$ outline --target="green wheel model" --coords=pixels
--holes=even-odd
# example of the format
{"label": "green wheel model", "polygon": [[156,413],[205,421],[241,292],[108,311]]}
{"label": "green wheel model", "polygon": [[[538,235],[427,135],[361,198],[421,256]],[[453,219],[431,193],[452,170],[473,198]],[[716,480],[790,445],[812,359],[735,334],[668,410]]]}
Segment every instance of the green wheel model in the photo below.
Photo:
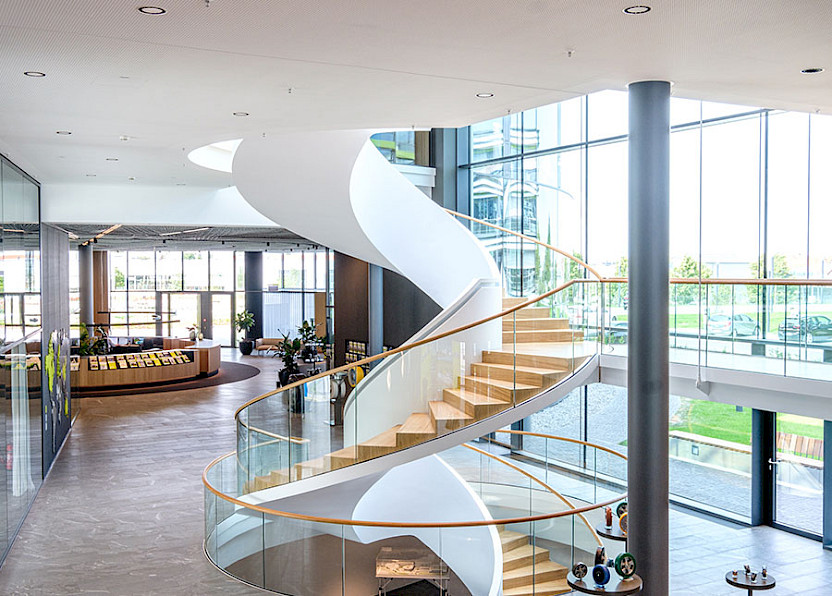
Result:
{"label": "green wheel model", "polygon": [[636,568],[636,559],[629,553],[625,552],[618,555],[615,559],[615,563],[614,565],[616,573],[626,580],[635,574]]}

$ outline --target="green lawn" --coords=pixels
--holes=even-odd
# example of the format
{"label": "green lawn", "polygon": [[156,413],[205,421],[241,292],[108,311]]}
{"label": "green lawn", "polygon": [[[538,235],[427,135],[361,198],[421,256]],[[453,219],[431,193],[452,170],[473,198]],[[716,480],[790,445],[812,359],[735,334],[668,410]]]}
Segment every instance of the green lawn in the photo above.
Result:
{"label": "green lawn", "polygon": [[[734,405],[695,400],[684,400],[688,407],[677,414],[678,420],[671,421],[671,430],[678,430],[750,446],[751,436],[752,413],[750,408],[745,408],[739,413]],[[777,431],[821,439],[823,438],[823,421],[789,414],[778,414]]]}
{"label": "green lawn", "polygon": [[[672,305],[669,320],[670,329],[690,329],[694,330],[698,329],[700,316],[696,313],[674,314]],[[769,332],[773,337],[769,336],[769,339],[776,338],[777,329],[785,316],[780,305],[780,312],[769,313]],[[832,318],[832,310],[820,312],[811,311],[811,315],[824,315]],[[628,314],[616,314],[616,320],[621,321],[628,321]],[[703,334],[706,329],[706,321],[704,319],[702,324]]]}

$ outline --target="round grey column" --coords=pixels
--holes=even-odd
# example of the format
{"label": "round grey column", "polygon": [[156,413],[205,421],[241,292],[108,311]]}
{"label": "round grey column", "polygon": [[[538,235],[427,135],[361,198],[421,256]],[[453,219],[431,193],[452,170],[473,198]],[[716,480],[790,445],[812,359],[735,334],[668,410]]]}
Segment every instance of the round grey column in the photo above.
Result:
{"label": "round grey column", "polygon": [[89,244],[78,246],[79,258],[79,298],[80,322],[91,328],[94,324],[94,284],[93,261],[93,247],[90,242]]}
{"label": "round grey column", "polygon": [[669,150],[670,142],[669,113],[670,83],[665,81],[646,81],[629,84],[629,198],[628,429],[628,488],[629,522],[628,545],[638,564],[639,573],[644,581],[644,592],[652,596],[669,594],[669,482],[668,459],[669,375],[668,332],[669,256]]}

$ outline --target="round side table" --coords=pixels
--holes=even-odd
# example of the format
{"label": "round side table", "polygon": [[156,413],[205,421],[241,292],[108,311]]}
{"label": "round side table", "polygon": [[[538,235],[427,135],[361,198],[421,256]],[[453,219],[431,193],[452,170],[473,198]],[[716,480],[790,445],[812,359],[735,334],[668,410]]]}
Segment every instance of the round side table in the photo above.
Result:
{"label": "round side table", "polygon": [[577,579],[570,571],[567,575],[567,583],[572,589],[585,594],[603,595],[624,596],[638,593],[642,591],[642,580],[637,574],[628,579],[614,578],[605,586],[601,587],[596,586],[591,579],[587,582],[582,579]]}
{"label": "round side table", "polygon": [[759,573],[757,573],[756,582],[752,582],[750,575],[746,575],[744,571],[740,571],[735,578],[731,570],[725,574],[725,579],[728,584],[735,587],[747,590],[748,596],[752,596],[754,590],[768,590],[774,588],[776,583],[775,578],[769,573],[765,578]]}
{"label": "round side table", "polygon": [[613,540],[622,541],[626,543],[627,539],[627,534],[623,533],[618,522],[616,517],[612,526],[613,527],[608,528],[603,521],[597,525],[596,524],[595,530],[598,535]]}

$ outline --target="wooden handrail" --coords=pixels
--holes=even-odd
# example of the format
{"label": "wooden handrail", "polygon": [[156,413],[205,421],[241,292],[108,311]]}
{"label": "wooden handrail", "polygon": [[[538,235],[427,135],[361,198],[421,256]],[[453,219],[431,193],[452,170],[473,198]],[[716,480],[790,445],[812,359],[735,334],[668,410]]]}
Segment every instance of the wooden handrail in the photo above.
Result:
{"label": "wooden handrail", "polygon": [[[578,280],[572,279],[549,291],[536,297],[529,298],[527,301],[471,323],[413,342],[400,346],[377,355],[371,356],[300,380],[274,390],[250,400],[239,407],[235,412],[235,419],[238,419],[240,412],[255,403],[284,391],[301,386],[306,383],[320,379],[383,359],[388,357],[462,332],[485,323],[504,317],[547,298],[570,287]],[[599,283],[594,280],[586,280],[595,283]],[[243,426],[248,426],[242,421]]]}
{"label": "wooden handrail", "polygon": [[[832,279],[822,279],[768,278],[704,278],[700,280],[697,278],[669,278],[670,284],[693,285],[722,285],[791,286],[832,286]],[[601,278],[602,283],[628,283],[628,278]],[[576,279],[575,281],[581,283],[588,281],[595,282],[595,280]]]}
{"label": "wooden handrail", "polygon": [[[246,502],[221,492],[212,486],[207,477],[210,470],[222,461],[236,455],[236,450],[215,459],[203,471],[202,480],[206,489],[221,499],[249,510],[268,515],[318,523],[335,524],[354,526],[407,528],[449,528],[474,527],[532,522],[558,518],[581,514],[608,506],[616,502],[626,499],[627,493],[623,493],[611,498],[595,504],[591,504],[565,511],[529,516],[488,520],[476,520],[456,522],[391,522],[330,518],[308,515],[276,510]],[[549,438],[558,438],[553,436]]]}

